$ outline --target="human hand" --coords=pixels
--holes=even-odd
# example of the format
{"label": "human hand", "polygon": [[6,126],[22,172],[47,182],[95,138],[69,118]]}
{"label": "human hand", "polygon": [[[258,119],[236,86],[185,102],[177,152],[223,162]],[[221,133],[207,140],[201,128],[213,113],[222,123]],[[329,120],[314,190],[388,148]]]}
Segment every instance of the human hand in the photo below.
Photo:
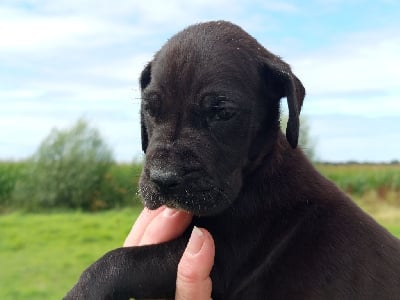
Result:
{"label": "human hand", "polygon": [[[209,300],[211,297],[212,283],[209,275],[214,262],[214,256],[215,252],[214,243],[211,235],[207,230],[195,227],[193,230],[187,246],[178,266],[175,300]],[[158,210],[151,211],[146,208],[142,211],[132,228],[125,241],[124,247],[135,246],[159,243],[171,240],[181,235],[189,225],[193,216],[185,212],[164,207],[160,207]]]}

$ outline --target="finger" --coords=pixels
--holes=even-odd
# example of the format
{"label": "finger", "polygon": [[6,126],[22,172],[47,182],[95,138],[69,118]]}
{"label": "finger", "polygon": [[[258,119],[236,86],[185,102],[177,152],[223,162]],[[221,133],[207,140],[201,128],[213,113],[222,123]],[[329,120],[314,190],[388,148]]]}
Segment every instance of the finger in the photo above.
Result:
{"label": "finger", "polygon": [[182,234],[189,225],[192,218],[192,216],[185,212],[167,208],[164,206],[156,210],[152,211],[145,208],[137,219],[124,243],[124,247],[135,246],[158,243],[170,240],[175,238]]}
{"label": "finger", "polygon": [[148,225],[152,222],[154,218],[162,212],[167,207],[163,206],[155,210],[150,210],[146,208],[144,208],[136,220],[131,229],[124,243],[124,247],[134,246],[138,246],[141,240]]}
{"label": "finger", "polygon": [[192,219],[192,215],[186,212],[173,209],[167,208],[150,222],[146,228],[144,233],[138,245],[144,245],[160,243],[174,239],[181,235],[185,231],[189,225]]}
{"label": "finger", "polygon": [[215,248],[213,238],[207,230],[194,227],[186,249],[179,263],[176,286],[176,293],[175,300],[200,300],[211,299],[212,284],[210,274],[214,262]]}

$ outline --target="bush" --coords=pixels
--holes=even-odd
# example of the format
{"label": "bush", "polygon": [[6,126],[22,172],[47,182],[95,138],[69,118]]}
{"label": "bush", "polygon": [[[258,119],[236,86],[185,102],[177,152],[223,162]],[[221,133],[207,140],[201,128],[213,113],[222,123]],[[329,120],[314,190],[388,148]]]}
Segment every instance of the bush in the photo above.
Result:
{"label": "bush", "polygon": [[9,162],[3,161],[5,162],[0,162],[0,210],[5,207],[11,206],[12,198],[12,194],[14,190],[17,180],[21,174],[25,166],[25,162]]}
{"label": "bush", "polygon": [[98,197],[107,172],[113,163],[112,152],[102,139],[97,129],[91,128],[85,120],[79,119],[72,128],[65,130],[53,129],[49,135],[42,143],[37,151],[29,161],[20,179],[16,184],[15,195],[16,205],[29,210],[36,210],[42,208],[53,208],[57,207],[68,208],[79,208],[85,210],[92,210],[107,207],[107,203],[99,202]]}
{"label": "bush", "polygon": [[135,162],[132,164],[115,164],[110,168],[105,177],[105,181],[102,185],[100,190],[99,201],[105,203],[110,207],[116,208],[114,207],[137,206],[142,205],[138,194],[138,182],[142,167],[141,163]]}

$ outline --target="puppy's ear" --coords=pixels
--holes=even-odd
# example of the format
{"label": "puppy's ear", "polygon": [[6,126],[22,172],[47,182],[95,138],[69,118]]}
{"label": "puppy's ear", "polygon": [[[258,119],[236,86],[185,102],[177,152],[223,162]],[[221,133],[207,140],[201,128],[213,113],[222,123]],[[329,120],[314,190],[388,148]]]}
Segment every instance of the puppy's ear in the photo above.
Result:
{"label": "puppy's ear", "polygon": [[287,97],[287,101],[289,110],[289,116],[287,125],[286,130],[286,137],[290,145],[294,148],[297,146],[299,137],[299,130],[300,124],[299,117],[301,109],[305,95],[305,89],[301,82],[294,74],[290,73],[285,73],[285,96]]}
{"label": "puppy's ear", "polygon": [[[142,72],[139,80],[141,91],[147,87],[151,80],[151,63],[148,63]],[[143,116],[143,112],[141,110],[140,114],[141,118],[141,137],[142,149],[145,154],[147,149],[148,143],[148,135]]]}
{"label": "puppy's ear", "polygon": [[141,110],[140,114],[141,120],[141,138],[142,150],[145,154],[147,149],[148,143],[148,135],[146,127],[144,123],[143,113]]}
{"label": "puppy's ear", "polygon": [[150,82],[151,80],[151,62],[149,62],[145,67],[141,73],[140,79],[139,81],[141,90],[145,89]]}
{"label": "puppy's ear", "polygon": [[299,119],[300,112],[305,95],[305,89],[300,81],[292,72],[289,66],[281,60],[266,63],[265,66],[268,72],[270,73],[268,77],[273,79],[272,81],[277,91],[280,98],[285,97],[286,96],[289,110],[289,116],[286,131],[286,138],[292,148],[296,148],[298,143],[299,133],[299,128],[300,124]]}

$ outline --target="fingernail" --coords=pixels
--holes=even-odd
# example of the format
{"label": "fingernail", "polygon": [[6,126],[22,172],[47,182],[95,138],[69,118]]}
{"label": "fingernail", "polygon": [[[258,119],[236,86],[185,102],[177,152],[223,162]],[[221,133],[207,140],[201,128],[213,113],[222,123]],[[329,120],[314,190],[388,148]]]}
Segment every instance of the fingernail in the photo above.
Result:
{"label": "fingernail", "polygon": [[203,245],[204,241],[204,235],[203,233],[198,227],[194,226],[192,233],[187,246],[187,252],[192,255],[194,255],[198,253],[201,249]]}
{"label": "fingernail", "polygon": [[169,208],[165,208],[163,212],[162,212],[165,217],[171,217],[173,216],[179,212],[179,210],[177,210]]}

